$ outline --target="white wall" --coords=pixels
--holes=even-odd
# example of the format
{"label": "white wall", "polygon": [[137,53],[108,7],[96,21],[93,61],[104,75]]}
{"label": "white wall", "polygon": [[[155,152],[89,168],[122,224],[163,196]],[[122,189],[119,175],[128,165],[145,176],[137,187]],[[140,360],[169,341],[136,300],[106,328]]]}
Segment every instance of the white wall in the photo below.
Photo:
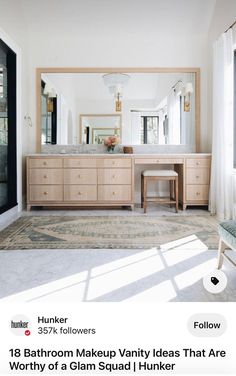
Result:
{"label": "white wall", "polygon": [[209,43],[213,43],[228,27],[236,21],[236,1],[234,0],[216,0],[216,2],[213,14],[210,25],[209,32]]}
{"label": "white wall", "polygon": [[[209,11],[205,11],[198,15],[204,2],[182,0],[182,2],[150,0],[144,1],[138,0],[129,2],[122,0],[118,2],[105,0],[98,1],[88,0],[86,2],[70,0],[70,7],[66,1],[49,1],[42,0],[38,1],[24,2],[24,9],[30,21],[29,46],[30,57],[29,76],[29,93],[30,99],[29,106],[35,120],[35,67],[52,66],[64,67],[73,66],[98,67],[104,66],[119,67],[126,66],[137,67],[142,66],[149,67],[200,67],[202,71],[202,83],[201,87],[202,111],[201,115],[202,129],[202,151],[207,151],[207,107],[206,103],[207,81],[207,31],[208,13],[210,13],[213,2],[209,0]],[[31,132],[30,136],[33,140],[31,151],[35,151],[35,127]],[[191,20],[185,15],[186,9],[193,15]],[[173,10],[170,16],[169,7]],[[201,22],[198,21],[201,15]]]}
{"label": "white wall", "polygon": [[200,67],[202,71],[201,100],[202,108],[201,115],[202,131],[201,139],[202,151],[207,151],[209,143],[208,137],[207,110],[207,28],[215,0],[202,1],[196,0],[182,0],[177,2],[172,0],[161,1],[157,0],[132,0],[128,2],[124,0],[117,1],[103,0],[98,1],[92,0],[71,0],[67,2],[63,0],[43,0],[39,1],[33,0],[0,0],[1,7],[0,20],[5,29],[23,48],[23,52],[28,58],[28,112],[33,115],[34,127],[28,131],[30,142],[24,137],[23,151],[34,152],[36,143],[35,114],[36,107],[35,100],[35,67],[56,66],[60,67],[73,66],[109,66],[118,67],[127,66],[136,67],[140,66],[151,67]]}

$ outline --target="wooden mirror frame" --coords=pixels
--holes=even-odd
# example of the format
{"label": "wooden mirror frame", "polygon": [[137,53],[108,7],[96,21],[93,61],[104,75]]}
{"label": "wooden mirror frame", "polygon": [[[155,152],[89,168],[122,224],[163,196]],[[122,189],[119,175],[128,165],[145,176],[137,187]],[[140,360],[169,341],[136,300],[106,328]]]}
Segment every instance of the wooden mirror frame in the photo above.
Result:
{"label": "wooden mirror frame", "polygon": [[45,67],[46,68],[36,68],[36,125],[37,129],[36,142],[36,151],[40,153],[41,151],[41,74],[45,73],[112,73],[195,73],[195,142],[196,152],[200,152],[200,68],[183,68],[185,67],[177,68],[130,68],[88,68],[59,68],[53,67],[49,68]]}

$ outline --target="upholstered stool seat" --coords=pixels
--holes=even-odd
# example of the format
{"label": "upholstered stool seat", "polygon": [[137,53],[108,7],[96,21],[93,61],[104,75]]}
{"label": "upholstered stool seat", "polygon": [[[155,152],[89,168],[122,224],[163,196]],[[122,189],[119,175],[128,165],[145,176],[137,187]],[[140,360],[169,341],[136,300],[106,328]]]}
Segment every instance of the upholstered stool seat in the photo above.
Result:
{"label": "upholstered stool seat", "polygon": [[[178,212],[178,173],[173,170],[146,170],[142,172],[141,179],[141,207],[144,208],[144,213],[146,213],[147,206],[147,202],[155,202],[163,204],[170,204],[170,206],[175,203],[176,212]],[[147,183],[151,181],[169,181],[170,194],[168,198],[158,197],[151,197],[147,196]]]}
{"label": "upholstered stool seat", "polygon": [[172,177],[170,176],[178,176],[177,172],[176,172],[172,170],[147,170],[142,172],[143,176],[154,176],[152,177],[159,176],[164,176],[164,177],[168,176]]}
{"label": "upholstered stool seat", "polygon": [[234,220],[228,220],[230,221],[226,221],[219,224],[218,230],[220,237],[219,249],[218,254],[218,264],[217,266],[219,270],[222,267],[224,259],[225,259],[231,263],[232,265],[236,267],[236,263],[225,253],[226,249],[229,248],[236,251],[236,221]]}

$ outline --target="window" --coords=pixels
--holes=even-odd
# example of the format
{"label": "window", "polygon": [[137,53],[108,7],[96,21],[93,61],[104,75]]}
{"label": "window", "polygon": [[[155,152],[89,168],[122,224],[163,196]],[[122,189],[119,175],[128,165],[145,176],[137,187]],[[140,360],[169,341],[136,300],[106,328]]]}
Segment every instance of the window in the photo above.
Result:
{"label": "window", "polygon": [[157,116],[143,116],[141,117],[141,121],[140,134],[141,144],[158,144],[159,142],[159,117]]}

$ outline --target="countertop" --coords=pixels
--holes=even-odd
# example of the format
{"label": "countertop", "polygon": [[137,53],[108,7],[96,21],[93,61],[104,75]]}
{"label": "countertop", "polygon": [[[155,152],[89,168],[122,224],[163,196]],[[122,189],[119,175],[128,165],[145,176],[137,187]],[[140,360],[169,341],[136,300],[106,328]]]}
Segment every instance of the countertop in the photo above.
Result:
{"label": "countertop", "polygon": [[120,157],[124,158],[137,157],[143,158],[148,157],[152,158],[152,157],[156,158],[156,157],[160,158],[173,157],[181,157],[202,156],[209,156],[212,154],[210,153],[158,153],[160,154],[153,153],[145,154],[137,153],[133,154],[115,153],[99,153],[95,154],[89,153],[58,153],[56,154],[52,153],[48,154],[44,153],[37,153],[33,154],[28,154],[25,156],[32,157],[86,157],[90,158],[95,157],[105,157],[109,158]]}

